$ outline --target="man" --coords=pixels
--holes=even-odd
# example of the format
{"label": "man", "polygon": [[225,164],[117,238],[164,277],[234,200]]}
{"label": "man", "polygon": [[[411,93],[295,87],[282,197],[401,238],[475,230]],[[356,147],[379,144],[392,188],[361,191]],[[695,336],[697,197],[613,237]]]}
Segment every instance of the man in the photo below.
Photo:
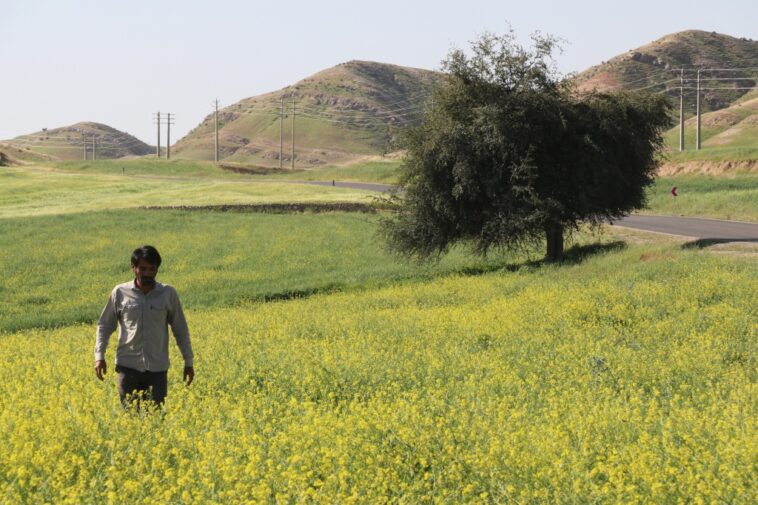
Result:
{"label": "man", "polygon": [[119,395],[123,405],[127,406],[131,399],[147,398],[162,406],[167,392],[167,371],[169,367],[168,336],[169,324],[185,363],[183,377],[186,384],[190,385],[194,378],[193,355],[188,328],[176,290],[172,287],[155,281],[161,262],[161,256],[153,246],[146,245],[134,250],[131,259],[134,280],[115,286],[98,322],[95,346],[95,372],[98,379],[103,380],[107,369],[105,354],[110,336],[119,325],[120,329],[115,361]]}

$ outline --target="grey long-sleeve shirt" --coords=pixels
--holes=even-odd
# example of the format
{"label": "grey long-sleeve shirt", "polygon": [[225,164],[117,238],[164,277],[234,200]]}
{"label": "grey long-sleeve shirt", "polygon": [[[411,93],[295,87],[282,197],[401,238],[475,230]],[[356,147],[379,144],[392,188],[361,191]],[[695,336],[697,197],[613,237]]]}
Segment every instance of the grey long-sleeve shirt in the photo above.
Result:
{"label": "grey long-sleeve shirt", "polygon": [[95,346],[95,360],[103,360],[110,336],[119,325],[120,329],[115,364],[141,371],[163,372],[169,369],[168,326],[170,325],[186,366],[193,366],[193,355],[188,328],[177,292],[172,286],[156,282],[154,288],[146,294],[142,293],[133,280],[116,286],[102,312],[98,322]]}

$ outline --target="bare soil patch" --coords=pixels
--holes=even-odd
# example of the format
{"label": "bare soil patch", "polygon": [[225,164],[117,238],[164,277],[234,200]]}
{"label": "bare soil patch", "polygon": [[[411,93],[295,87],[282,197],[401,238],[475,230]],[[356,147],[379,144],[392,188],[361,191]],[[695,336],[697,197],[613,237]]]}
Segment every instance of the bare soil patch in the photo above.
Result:
{"label": "bare soil patch", "polygon": [[669,162],[662,164],[657,173],[662,176],[687,175],[695,174],[710,175],[721,175],[739,173],[758,173],[758,160],[726,160],[722,161],[704,160],[698,161]]}
{"label": "bare soil patch", "polygon": [[[282,169],[266,167],[254,165],[243,165],[221,164],[220,167],[224,170],[234,172],[239,174],[258,175],[267,175],[279,173],[291,173],[294,171],[290,169],[286,170]],[[298,169],[293,172],[302,172],[303,170]]]}
{"label": "bare soil patch", "polygon": [[256,204],[230,204],[214,205],[192,206],[147,206],[142,208],[148,210],[173,210],[196,211],[239,212],[280,213],[301,213],[310,212],[314,213],[333,212],[347,212],[376,213],[378,208],[374,205],[360,203],[342,202],[334,203],[278,203]]}

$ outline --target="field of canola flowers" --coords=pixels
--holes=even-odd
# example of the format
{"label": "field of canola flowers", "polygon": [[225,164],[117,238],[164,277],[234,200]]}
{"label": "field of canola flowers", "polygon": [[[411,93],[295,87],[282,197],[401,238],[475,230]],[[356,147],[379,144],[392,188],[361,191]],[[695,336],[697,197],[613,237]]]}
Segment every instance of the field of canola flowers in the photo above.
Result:
{"label": "field of canola flowers", "polygon": [[728,258],[670,245],[635,246],[561,267],[533,266],[472,276],[458,275],[285,301],[188,310],[198,374],[191,388],[182,386],[175,347],[166,410],[161,414],[125,413],[119,406],[112,374],[113,346],[108,352],[109,376],[102,384],[92,374],[93,324],[0,334],[0,503],[650,503],[755,503],[758,471],[758,379],[756,342],[758,334],[758,272],[753,258]]}

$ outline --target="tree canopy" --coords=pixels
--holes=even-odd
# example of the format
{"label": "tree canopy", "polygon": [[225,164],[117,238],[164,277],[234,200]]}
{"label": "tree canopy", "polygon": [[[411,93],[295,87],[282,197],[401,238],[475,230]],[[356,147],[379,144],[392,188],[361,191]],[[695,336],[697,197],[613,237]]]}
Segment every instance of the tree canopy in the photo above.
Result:
{"label": "tree canopy", "polygon": [[407,151],[400,182],[403,192],[393,217],[382,224],[392,250],[421,257],[444,254],[453,243],[465,242],[484,255],[492,248],[514,248],[533,245],[547,238],[548,260],[559,260],[562,255],[564,230],[578,227],[581,222],[597,223],[620,217],[645,205],[645,187],[652,183],[657,164],[656,154],[663,144],[662,134],[670,123],[670,105],[664,96],[629,93],[596,93],[580,96],[574,93],[568,81],[559,77],[551,61],[557,42],[551,37],[535,35],[532,50],[520,46],[511,32],[501,36],[485,34],[472,44],[472,56],[454,49],[443,63],[446,80],[435,92],[433,104],[420,125],[407,131],[404,140]]}

